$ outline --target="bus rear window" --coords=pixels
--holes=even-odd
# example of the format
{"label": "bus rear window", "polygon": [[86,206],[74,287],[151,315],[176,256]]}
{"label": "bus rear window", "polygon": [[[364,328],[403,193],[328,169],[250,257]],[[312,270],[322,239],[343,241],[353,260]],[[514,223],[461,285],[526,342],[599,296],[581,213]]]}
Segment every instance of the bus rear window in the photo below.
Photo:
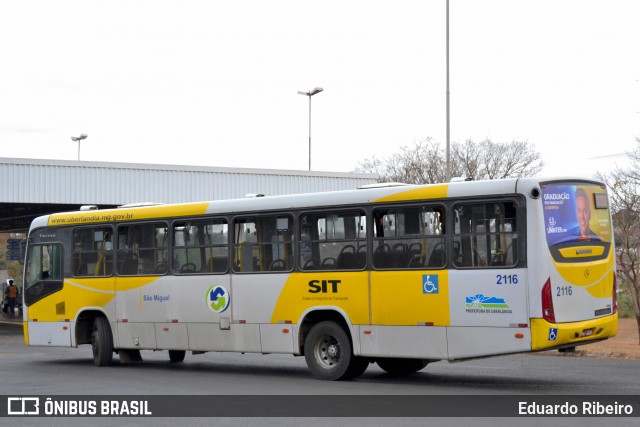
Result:
{"label": "bus rear window", "polygon": [[546,238],[549,246],[563,243],[596,241],[610,243],[612,239],[610,219],[606,189],[596,184],[580,183],[551,183],[541,185]]}

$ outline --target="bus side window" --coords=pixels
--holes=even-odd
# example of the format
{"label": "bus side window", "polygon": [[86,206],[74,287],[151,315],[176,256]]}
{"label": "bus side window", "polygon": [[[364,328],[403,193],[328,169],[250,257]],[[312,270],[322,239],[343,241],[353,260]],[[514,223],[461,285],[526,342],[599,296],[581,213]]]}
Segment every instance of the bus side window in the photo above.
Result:
{"label": "bus side window", "polygon": [[293,218],[288,215],[266,215],[247,218],[239,218],[234,221],[234,260],[233,265],[236,272],[246,273],[255,272],[268,272],[291,271],[293,267]]}
{"label": "bus side window", "polygon": [[302,214],[300,218],[300,234],[299,238],[300,246],[300,266],[303,271],[334,270],[361,270],[365,268],[367,258],[366,235],[366,216],[364,212],[358,211],[330,212],[318,212]]}
{"label": "bus side window", "polygon": [[458,267],[511,267],[517,264],[517,258],[516,203],[512,201],[459,204],[454,205],[454,265]]}
{"label": "bus side window", "polygon": [[118,227],[118,251],[117,255],[118,267],[118,273],[122,275],[161,275],[167,272],[168,239],[167,230],[167,225],[164,223],[140,223],[142,224],[122,225]]}
{"label": "bus side window", "polygon": [[225,219],[208,219],[196,221],[176,221],[173,225],[173,258],[172,269],[174,273],[183,274],[222,273],[227,272],[228,256],[228,226]]}
{"label": "bus side window", "polygon": [[444,208],[440,206],[412,206],[408,207],[393,207],[377,209],[372,213],[375,226],[374,239],[373,266],[378,269],[409,269],[442,268],[446,265],[447,249],[444,231]]}
{"label": "bus side window", "polygon": [[113,261],[112,231],[110,227],[99,226],[101,227],[94,227],[78,228],[73,231],[73,248],[72,252],[73,266],[73,275],[77,277],[102,277],[112,275]]}

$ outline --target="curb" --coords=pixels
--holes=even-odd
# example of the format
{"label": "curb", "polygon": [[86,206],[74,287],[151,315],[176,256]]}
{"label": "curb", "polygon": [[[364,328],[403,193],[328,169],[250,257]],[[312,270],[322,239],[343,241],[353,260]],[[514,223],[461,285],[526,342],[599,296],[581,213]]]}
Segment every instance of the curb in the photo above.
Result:
{"label": "curb", "polygon": [[6,321],[0,320],[0,325],[9,325],[22,327],[22,321],[17,322],[15,321]]}

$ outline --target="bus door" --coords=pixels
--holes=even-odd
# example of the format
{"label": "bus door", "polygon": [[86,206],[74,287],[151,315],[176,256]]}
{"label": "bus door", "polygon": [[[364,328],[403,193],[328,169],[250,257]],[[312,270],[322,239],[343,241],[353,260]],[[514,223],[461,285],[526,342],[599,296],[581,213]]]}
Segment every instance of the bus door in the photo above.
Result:
{"label": "bus door", "polygon": [[[233,320],[231,345],[240,351],[292,353],[293,349],[292,326],[283,326],[280,321],[272,322],[272,316],[279,298],[291,274],[294,265],[293,244],[294,224],[292,215],[282,214],[238,217],[233,220],[233,272],[231,297],[233,301],[231,312]],[[289,324],[298,319],[290,319]]]}
{"label": "bus door", "polygon": [[167,224],[163,222],[150,222],[135,224],[121,224],[117,229],[117,246],[116,265],[118,276],[116,280],[116,326],[119,348],[156,349],[156,336],[155,323],[167,322],[172,316],[171,302],[174,297],[175,290],[168,285],[169,281],[164,276],[168,271],[168,243]]}
{"label": "bus door", "polygon": [[[29,243],[26,261],[24,288],[24,316],[27,323],[25,329],[28,345],[40,345],[67,346],[71,345],[71,331],[63,316],[67,315],[67,301],[74,301],[67,285],[65,293],[63,257],[63,245],[58,241],[43,241],[50,239],[58,239],[57,233],[45,233],[41,232],[39,237],[30,236],[33,241]],[[72,319],[75,313],[70,313],[68,317]]]}
{"label": "bus door", "polygon": [[371,284],[371,322],[376,331],[362,337],[362,346],[364,354],[391,357],[401,355],[418,358],[446,359],[446,328],[450,321],[449,304],[449,272],[446,268],[447,250],[445,223],[445,207],[439,204],[407,206],[385,206],[373,210],[373,236]]}
{"label": "bus door", "polygon": [[[183,336],[188,342],[179,342],[180,346],[187,345],[189,350],[198,351],[228,351],[236,348],[230,344],[234,331],[232,327],[231,307],[234,302],[229,271],[229,240],[228,223],[225,218],[205,218],[207,219],[177,220],[172,224],[173,242],[173,252],[171,285],[172,295],[173,319],[178,320],[180,325],[187,328]],[[159,335],[168,338],[169,332],[176,329],[178,325],[165,325]]]}
{"label": "bus door", "polygon": [[525,349],[530,345],[530,339],[515,339],[513,329],[520,329],[519,334],[528,335],[529,319],[527,299],[528,292],[524,250],[525,218],[524,200],[520,197],[510,197],[498,200],[458,202],[453,205],[453,233],[450,257],[453,268],[449,271],[449,304],[451,312],[451,327],[448,334],[450,358],[464,357],[470,353],[483,354],[518,351]]}

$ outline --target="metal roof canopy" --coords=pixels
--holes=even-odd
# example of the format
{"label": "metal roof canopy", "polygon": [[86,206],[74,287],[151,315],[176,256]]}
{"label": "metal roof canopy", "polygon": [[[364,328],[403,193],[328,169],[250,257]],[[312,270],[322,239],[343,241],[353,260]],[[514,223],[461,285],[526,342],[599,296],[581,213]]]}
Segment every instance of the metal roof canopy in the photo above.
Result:
{"label": "metal roof canopy", "polygon": [[268,195],[279,195],[353,189],[377,182],[377,176],[371,174],[240,168],[78,161],[38,159],[0,158],[0,181],[2,188],[0,195],[0,231],[14,231],[27,229],[32,219],[43,214],[80,209],[80,205],[96,205],[102,209],[125,204],[145,202],[166,203],[180,203],[210,200],[221,200],[243,197],[250,192]]}

